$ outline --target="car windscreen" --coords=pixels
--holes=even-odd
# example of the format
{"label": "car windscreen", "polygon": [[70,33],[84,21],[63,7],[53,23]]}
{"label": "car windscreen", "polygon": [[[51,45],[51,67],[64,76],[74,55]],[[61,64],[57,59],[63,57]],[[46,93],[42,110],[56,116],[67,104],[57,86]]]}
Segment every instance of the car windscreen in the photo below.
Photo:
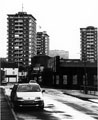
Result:
{"label": "car windscreen", "polygon": [[19,85],[17,89],[17,92],[40,92],[41,90],[39,86],[40,85]]}

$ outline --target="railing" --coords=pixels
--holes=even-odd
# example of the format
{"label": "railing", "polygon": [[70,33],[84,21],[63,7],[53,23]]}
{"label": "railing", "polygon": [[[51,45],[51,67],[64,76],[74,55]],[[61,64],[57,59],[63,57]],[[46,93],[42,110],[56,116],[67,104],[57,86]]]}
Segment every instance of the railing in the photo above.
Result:
{"label": "railing", "polygon": [[98,95],[98,87],[96,86],[86,86],[82,85],[81,87],[80,85],[80,92],[85,93],[86,91],[86,94],[97,95]]}

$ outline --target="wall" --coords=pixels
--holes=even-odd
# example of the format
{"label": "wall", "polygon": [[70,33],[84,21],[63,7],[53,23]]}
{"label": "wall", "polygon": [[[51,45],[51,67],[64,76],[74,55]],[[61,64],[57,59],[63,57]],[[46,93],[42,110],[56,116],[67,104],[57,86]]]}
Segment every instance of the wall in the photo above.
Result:
{"label": "wall", "polygon": [[8,82],[18,82],[18,68],[6,68],[2,69],[5,71],[5,81]]}

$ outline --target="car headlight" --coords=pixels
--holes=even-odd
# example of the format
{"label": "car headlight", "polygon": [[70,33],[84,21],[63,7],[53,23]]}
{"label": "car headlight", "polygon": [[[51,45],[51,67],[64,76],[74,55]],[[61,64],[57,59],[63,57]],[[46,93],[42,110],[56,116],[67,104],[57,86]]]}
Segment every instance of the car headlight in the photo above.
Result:
{"label": "car headlight", "polygon": [[17,97],[17,100],[22,101],[23,101],[23,98],[21,97]]}
{"label": "car headlight", "polygon": [[35,101],[41,101],[43,99],[41,97],[37,97],[36,96]]}

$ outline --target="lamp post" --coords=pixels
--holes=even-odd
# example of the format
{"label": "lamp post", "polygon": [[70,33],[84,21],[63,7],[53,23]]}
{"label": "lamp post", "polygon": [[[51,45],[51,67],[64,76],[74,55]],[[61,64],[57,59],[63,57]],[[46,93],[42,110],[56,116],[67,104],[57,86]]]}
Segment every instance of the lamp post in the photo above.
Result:
{"label": "lamp post", "polygon": [[19,80],[19,43],[18,45],[18,82]]}
{"label": "lamp post", "polygon": [[[98,70],[97,71],[97,86],[96,84],[97,88],[97,93],[98,91]],[[98,64],[97,63],[97,68],[98,68]]]}
{"label": "lamp post", "polygon": [[15,46],[15,50],[17,50],[18,52],[18,61],[17,59],[18,63],[18,72],[17,81],[16,81],[17,83],[19,79],[19,45],[17,46]]}
{"label": "lamp post", "polygon": [[87,93],[87,75],[86,66],[86,62],[84,62],[84,68],[85,80],[85,84],[84,91],[86,95]]}
{"label": "lamp post", "polygon": [[1,86],[2,77],[1,66],[1,59],[0,61],[0,84]]}
{"label": "lamp post", "polygon": [[87,91],[87,69],[86,68],[87,64],[85,63],[87,63],[86,54],[85,52],[84,57],[84,74],[85,78],[84,89],[85,94],[89,93]]}

